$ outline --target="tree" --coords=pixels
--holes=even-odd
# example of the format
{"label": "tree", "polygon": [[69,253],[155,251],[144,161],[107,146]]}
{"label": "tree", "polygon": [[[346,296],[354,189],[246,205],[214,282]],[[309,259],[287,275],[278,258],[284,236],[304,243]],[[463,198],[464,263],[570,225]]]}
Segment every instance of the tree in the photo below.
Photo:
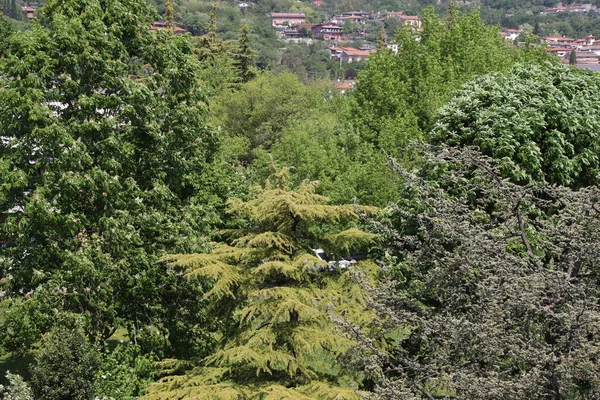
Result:
{"label": "tree", "polygon": [[569,61],[569,65],[574,66],[578,65],[577,64],[577,53],[575,49],[573,49],[570,54]]}
{"label": "tree", "polygon": [[385,51],[383,50],[386,49],[386,33],[384,27],[382,27],[379,32],[377,44],[377,50],[381,52],[381,51]]}
{"label": "tree", "polygon": [[8,46],[9,37],[13,34],[16,30],[12,24],[7,18],[2,15],[0,18],[0,58],[3,57]]}
{"label": "tree", "polygon": [[234,61],[234,65],[237,70],[242,83],[246,83],[256,75],[253,66],[253,61],[256,55],[256,53],[252,47],[249,26],[244,24],[240,31],[237,48],[233,55]]}
{"label": "tree", "polygon": [[173,302],[174,298],[200,308],[202,287],[188,282],[155,261],[166,253],[180,251],[200,251],[208,241],[210,222],[219,220],[214,208],[194,199],[207,189],[203,175],[219,141],[215,133],[206,127],[206,98],[198,82],[199,67],[187,38],[148,30],[157,15],[141,0],[110,1],[106,0],[50,0],[42,11],[41,22],[28,31],[12,35],[6,57],[0,60],[0,124],[9,143],[1,147],[1,208],[3,212],[0,278],[8,318],[3,318],[0,336],[5,349],[25,351],[65,315],[76,313],[86,321],[84,328],[92,340],[107,340],[119,326],[128,328],[133,339],[143,346],[145,327],[152,326],[165,340],[165,353],[179,352],[172,346],[184,327],[202,326],[198,312],[188,313]]}
{"label": "tree", "polygon": [[14,19],[15,20],[21,20],[22,18],[22,14],[21,7],[18,5],[16,0],[4,0],[3,10],[3,14],[10,18]]}
{"label": "tree", "polygon": [[166,24],[166,28],[169,29],[174,29],[175,27],[174,21],[175,15],[175,13],[174,0],[165,0],[165,13],[164,17]]}
{"label": "tree", "polygon": [[214,59],[220,55],[224,54],[228,49],[223,39],[219,37],[217,30],[216,7],[214,4],[211,10],[208,30],[206,34],[197,39],[197,44],[196,48],[198,55],[198,57],[201,62]]}
{"label": "tree", "polygon": [[0,385],[0,394],[4,400],[34,400],[34,398],[30,386],[25,382],[21,376],[13,374],[7,371],[6,378],[8,382],[8,387]]}
{"label": "tree", "polygon": [[[201,365],[184,376],[169,376],[149,388],[148,400],[190,397],[201,399],[218,398],[280,398],[311,399],[318,398],[359,399],[354,389],[342,383],[349,380],[337,360],[349,344],[335,332],[335,326],[328,322],[327,309],[335,309],[351,318],[364,319],[366,314],[354,314],[356,304],[361,304],[362,294],[334,260],[370,243],[375,237],[347,224],[357,219],[357,212],[374,213],[376,209],[345,205],[335,206],[327,205],[327,199],[315,193],[315,183],[307,183],[294,191],[285,188],[286,172],[282,171],[271,178],[264,189],[258,189],[251,200],[245,201],[235,199],[229,202],[229,211],[235,215],[240,228],[224,231],[228,242],[217,244],[210,254],[173,255],[165,258],[173,267],[183,269],[188,276],[201,275],[215,282],[207,297],[216,315],[220,315],[223,339],[219,350],[204,360]],[[315,248],[322,248],[333,257],[330,263],[316,256]],[[361,263],[365,271],[373,267],[369,262]]]}
{"label": "tree", "polygon": [[399,44],[398,53],[380,52],[370,56],[365,65],[365,69],[359,73],[357,87],[354,96],[356,103],[353,120],[364,139],[395,156],[411,140],[419,137],[431,128],[436,111],[449,100],[453,92],[473,76],[493,71],[504,71],[517,61],[534,60],[547,57],[541,49],[511,46],[499,35],[497,27],[483,24],[477,11],[464,16],[455,9],[446,20],[441,20],[431,7],[422,12],[423,23],[421,32],[406,27],[398,32],[396,40]]}
{"label": "tree", "polygon": [[97,350],[88,342],[83,330],[75,328],[61,327],[53,330],[45,337],[36,358],[36,363],[32,369],[32,388],[36,399],[45,400],[88,400],[93,398],[94,394],[93,386],[94,378],[100,366],[100,356]]}
{"label": "tree", "polygon": [[600,177],[600,140],[596,132],[600,129],[599,120],[593,117],[600,109],[597,94],[600,90],[600,79],[593,73],[560,65],[549,64],[544,66],[516,66],[505,75],[497,73],[476,78],[456,92],[455,97],[441,109],[431,136],[433,142],[442,142],[455,146],[477,145],[483,153],[499,160],[503,174],[516,182],[545,181],[575,188],[598,184]]}
{"label": "tree", "polygon": [[340,320],[351,338],[361,342],[353,351],[362,370],[371,371],[376,399],[430,399],[434,398],[503,399],[593,399],[600,395],[597,333],[600,329],[598,282],[600,262],[600,223],[599,190],[596,186],[577,191],[544,183],[521,186],[501,178],[495,162],[470,149],[443,149],[436,156],[426,155],[425,171],[418,175],[395,166],[405,182],[403,199],[392,206],[384,219],[373,222],[373,230],[381,235],[386,256],[382,260],[382,285],[375,289],[367,283],[362,285],[370,295],[368,303],[377,314],[368,329]]}
{"label": "tree", "polygon": [[225,93],[213,102],[213,113],[217,118],[216,123],[222,125],[226,132],[233,136],[246,137],[249,141],[252,149],[260,147],[269,149],[279,136],[285,125],[304,116],[311,105],[316,103],[321,95],[321,91],[312,91],[309,87],[302,84],[294,74],[288,73],[275,74],[271,73],[264,73],[255,79],[242,85],[236,93]]}

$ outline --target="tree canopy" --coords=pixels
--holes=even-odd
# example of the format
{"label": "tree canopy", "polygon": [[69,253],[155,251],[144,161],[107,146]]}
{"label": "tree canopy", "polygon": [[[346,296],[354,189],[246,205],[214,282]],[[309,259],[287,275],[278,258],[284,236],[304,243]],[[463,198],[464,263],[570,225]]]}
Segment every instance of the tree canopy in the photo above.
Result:
{"label": "tree canopy", "polygon": [[49,1],[31,30],[11,36],[5,57],[0,60],[0,124],[3,130],[1,194],[3,221],[0,272],[2,291],[11,302],[0,329],[2,341],[7,350],[26,351],[43,333],[71,312],[86,320],[86,332],[95,340],[109,338],[119,326],[126,326],[139,343],[143,342],[144,327],[152,326],[175,343],[182,330],[196,325],[198,313],[187,322],[174,300],[201,305],[193,297],[202,289],[187,284],[188,301],[181,298],[181,278],[161,268],[155,261],[167,252],[198,251],[207,243],[208,228],[216,216],[209,205],[194,203],[202,185],[202,177],[219,141],[215,132],[206,126],[206,97],[198,82],[199,66],[188,38],[148,30],[156,14],[141,0],[110,1],[106,0]]}
{"label": "tree canopy", "polygon": [[494,71],[506,71],[514,63],[521,60],[535,60],[545,57],[539,49],[522,48],[510,45],[498,34],[497,27],[485,25],[481,20],[479,13],[462,14],[455,10],[442,20],[430,7],[422,12],[423,25],[422,30],[416,31],[406,27],[397,33],[398,52],[381,51],[368,58],[364,71],[360,72],[355,96],[356,104],[353,119],[362,136],[367,140],[395,155],[409,141],[420,136],[432,126],[436,112],[451,97],[452,93],[473,76]]}
{"label": "tree canopy", "polygon": [[598,186],[577,191],[544,183],[521,186],[500,178],[500,172],[493,161],[470,149],[445,149],[428,160],[428,173],[418,175],[397,167],[405,180],[403,200],[391,206],[385,219],[374,222],[373,228],[381,234],[387,254],[382,260],[382,285],[376,289],[364,283],[370,308],[377,313],[372,325],[344,324],[350,337],[361,342],[354,352],[361,369],[373,372],[375,399],[475,398],[480,399],[556,399],[597,398],[600,392],[597,334],[600,328],[600,315],[597,308],[600,217]]}
{"label": "tree canopy", "polygon": [[[306,183],[293,192],[282,185],[281,173],[263,189],[258,190],[252,200],[231,200],[228,210],[238,218],[239,228],[223,231],[228,241],[217,244],[210,254],[173,255],[164,259],[175,268],[182,268],[188,276],[199,275],[215,282],[206,297],[222,325],[222,342],[217,351],[202,362],[201,368],[195,369],[184,376],[171,376],[150,387],[150,393],[145,399],[167,399],[177,397],[236,399],[246,398],[345,399],[359,399],[355,392],[358,382],[351,386],[338,359],[348,347],[348,342],[336,333],[334,324],[329,323],[326,309],[331,308],[360,320],[364,317],[354,312],[362,298],[361,292],[333,260],[365,246],[375,237],[346,223],[356,219],[358,212],[373,213],[374,208],[358,208],[354,205],[326,205],[327,199],[314,193],[315,183]],[[313,249],[322,248],[333,258],[329,263],[317,256]],[[365,270],[369,271],[369,263],[359,262]],[[173,368],[172,362],[165,362],[165,366]]]}
{"label": "tree canopy", "polygon": [[497,73],[476,78],[463,86],[440,112],[431,135],[432,140],[458,146],[477,145],[483,153],[500,160],[503,174],[517,182],[544,181],[576,188],[598,184],[600,177],[600,121],[595,117],[600,111],[600,105],[597,94],[600,88],[600,80],[597,75],[589,71],[557,65],[518,65],[505,74]]}

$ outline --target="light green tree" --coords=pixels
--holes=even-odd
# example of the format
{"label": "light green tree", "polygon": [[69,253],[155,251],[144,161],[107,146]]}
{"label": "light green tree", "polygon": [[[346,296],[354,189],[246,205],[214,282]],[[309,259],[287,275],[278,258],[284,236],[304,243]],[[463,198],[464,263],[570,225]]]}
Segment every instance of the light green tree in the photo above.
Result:
{"label": "light green tree", "polygon": [[440,19],[431,7],[422,12],[422,30],[416,31],[407,27],[398,32],[396,40],[399,44],[399,53],[380,52],[369,57],[365,70],[359,73],[357,88],[354,98],[356,102],[353,119],[363,138],[390,153],[397,155],[410,140],[421,137],[432,125],[436,111],[451,97],[452,93],[472,76],[494,71],[504,71],[518,61],[546,58],[542,49],[511,46],[498,34],[498,28],[483,23],[478,12],[463,15],[454,9],[447,19]]}
{"label": "light green tree", "polygon": [[[182,269],[189,276],[202,276],[213,281],[214,285],[206,295],[222,326],[223,339],[217,352],[202,361],[201,365],[182,376],[170,376],[151,386],[145,399],[195,398],[200,399],[316,399],[359,399],[356,389],[359,384],[346,374],[337,360],[351,344],[337,333],[335,325],[328,321],[328,312],[342,313],[349,319],[365,320],[368,314],[356,313],[362,303],[362,290],[350,280],[343,268],[346,264],[325,261],[317,257],[312,249],[323,248],[334,260],[370,243],[375,237],[352,226],[359,212],[372,213],[377,209],[345,205],[335,206],[327,205],[327,199],[315,193],[315,183],[306,183],[295,191],[285,188],[285,171],[271,178],[265,189],[259,189],[249,201],[231,200],[229,210],[238,220],[239,228],[225,231],[226,242],[217,244],[210,254],[173,255],[165,258],[173,268]],[[358,263],[356,268],[370,273],[375,266],[367,261]],[[165,367],[173,368],[174,362],[164,362]]]}

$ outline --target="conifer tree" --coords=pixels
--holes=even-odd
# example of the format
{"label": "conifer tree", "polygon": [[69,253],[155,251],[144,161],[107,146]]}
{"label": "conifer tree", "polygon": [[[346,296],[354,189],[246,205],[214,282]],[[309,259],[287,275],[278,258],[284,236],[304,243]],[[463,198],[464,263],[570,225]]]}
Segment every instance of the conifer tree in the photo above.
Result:
{"label": "conifer tree", "polygon": [[236,68],[242,83],[246,83],[255,76],[255,72],[253,68],[253,61],[256,55],[256,51],[252,48],[250,29],[248,25],[244,24],[241,28],[239,37],[238,38],[238,45],[234,55],[234,65]]}
{"label": "conifer tree", "polygon": [[227,46],[221,37],[220,38],[217,32],[216,9],[214,5],[210,13],[210,21],[208,31],[207,33],[198,39],[196,50],[200,61],[212,61],[227,52]]}
{"label": "conifer tree", "polygon": [[570,54],[569,61],[569,65],[576,66],[577,64],[577,54],[575,49],[573,49]]}
{"label": "conifer tree", "polygon": [[175,28],[174,21],[175,13],[174,4],[174,0],[165,0],[165,18],[166,28],[171,29]]}
{"label": "conifer tree", "polygon": [[386,33],[384,28],[382,27],[379,33],[377,44],[377,50],[380,51],[386,48],[385,46],[386,42]]}
{"label": "conifer tree", "polygon": [[[150,387],[148,400],[180,398],[209,399],[246,399],[253,398],[284,399],[358,399],[355,389],[338,384],[340,366],[335,359],[346,350],[350,342],[338,335],[328,320],[327,309],[335,310],[355,319],[366,317],[354,313],[362,301],[362,291],[348,279],[348,274],[317,257],[312,249],[318,247],[338,256],[372,241],[374,236],[353,227],[343,230],[342,226],[358,217],[356,205],[327,205],[327,199],[315,193],[315,183],[306,183],[294,192],[280,183],[269,183],[265,189],[258,190],[256,197],[250,201],[234,200],[229,203],[229,211],[239,218],[241,228],[225,231],[229,242],[216,245],[212,254],[173,255],[167,258],[172,267],[184,269],[189,276],[200,276],[214,280],[214,286],[206,296],[220,317],[223,339],[220,349],[187,375],[167,377]],[[374,213],[374,208],[360,208],[361,212]],[[368,262],[359,262],[366,269],[374,266]],[[163,365],[173,367],[173,361]]]}

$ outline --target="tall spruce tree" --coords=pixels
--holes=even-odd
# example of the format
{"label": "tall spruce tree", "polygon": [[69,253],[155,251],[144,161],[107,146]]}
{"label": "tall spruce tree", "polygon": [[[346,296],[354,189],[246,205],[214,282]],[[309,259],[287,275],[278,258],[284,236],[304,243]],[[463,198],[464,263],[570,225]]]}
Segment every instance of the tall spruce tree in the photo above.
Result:
{"label": "tall spruce tree", "polygon": [[167,28],[172,30],[175,26],[174,20],[175,18],[175,9],[174,0],[165,0],[165,12],[164,17],[166,25],[165,25]]}
{"label": "tall spruce tree", "polygon": [[[156,15],[143,0],[50,0],[42,11],[41,23],[11,38],[7,56],[0,60],[0,124],[4,141],[0,153],[0,204],[3,215],[0,254],[0,283],[7,309],[0,330],[0,337],[5,349],[25,351],[54,324],[60,324],[64,313],[76,313],[84,319],[86,332],[94,341],[108,338],[119,326],[128,327],[133,340],[151,350],[177,353],[174,342],[183,350],[203,345],[202,335],[189,333],[201,324],[197,286],[154,263],[168,252],[203,250],[212,208],[193,201],[202,186],[202,175],[217,145],[217,135],[205,126],[205,96],[198,82],[199,66],[188,38],[148,30]],[[165,350],[147,342],[157,334],[165,343]],[[146,328],[152,327],[153,337]]]}
{"label": "tall spruce tree", "polygon": [[[184,376],[170,376],[151,386],[146,399],[194,398],[199,399],[246,399],[250,398],[281,399],[358,399],[355,388],[342,383],[344,375],[336,359],[348,348],[349,342],[336,333],[334,325],[328,322],[328,310],[344,313],[349,318],[364,319],[366,314],[355,314],[362,301],[362,291],[348,279],[348,275],[334,265],[318,258],[312,249],[321,247],[333,256],[340,256],[373,240],[373,236],[354,227],[342,229],[357,217],[358,208],[354,205],[327,206],[327,199],[314,193],[315,183],[308,183],[293,192],[276,183],[258,191],[254,199],[248,201],[232,200],[229,204],[229,211],[238,218],[240,228],[224,231],[229,241],[217,245],[211,254],[172,255],[166,259],[173,268],[183,269],[188,276],[201,276],[214,280],[214,286],[206,296],[222,326],[223,340],[218,351],[203,361],[201,365]],[[360,261],[361,269],[373,268],[373,264]],[[374,208],[361,208],[361,212],[374,213]],[[173,362],[164,364],[172,369]]]}
{"label": "tall spruce tree", "polygon": [[577,59],[577,54],[576,49],[573,49],[570,54],[569,61],[569,65],[576,66],[578,62]]}
{"label": "tall spruce tree", "polygon": [[246,83],[256,75],[253,64],[253,61],[256,56],[256,52],[252,47],[250,27],[248,25],[244,24],[241,29],[237,42],[237,47],[233,55],[234,61],[234,65],[236,68],[242,83]]}

